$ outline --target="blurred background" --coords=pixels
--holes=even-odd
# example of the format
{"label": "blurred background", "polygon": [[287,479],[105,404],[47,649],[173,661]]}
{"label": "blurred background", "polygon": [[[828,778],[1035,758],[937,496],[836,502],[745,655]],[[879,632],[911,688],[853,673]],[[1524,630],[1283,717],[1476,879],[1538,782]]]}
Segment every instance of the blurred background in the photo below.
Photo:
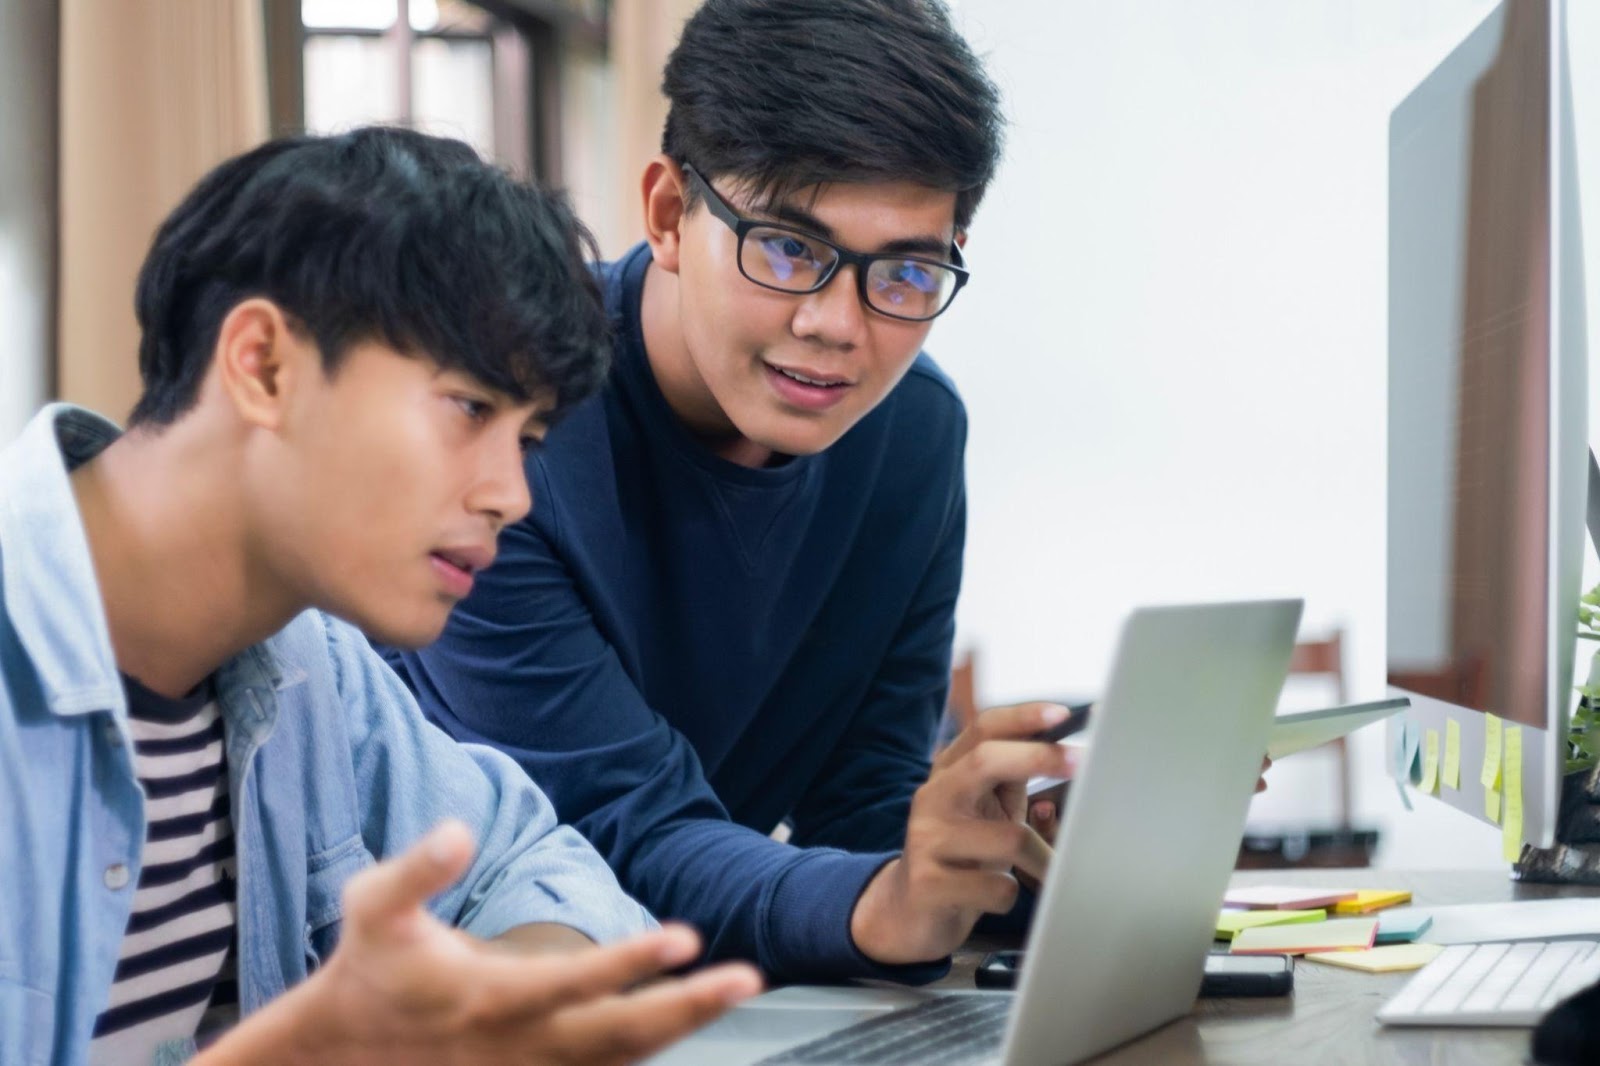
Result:
{"label": "blurred background", "polygon": [[[1124,0],[950,0],[953,14],[1001,83],[1011,121],[1006,161],[975,221],[967,254],[975,279],[933,331],[929,348],[962,389],[970,411],[968,576],[958,618],[965,686],[978,703],[1094,694],[1103,679],[1120,620],[1138,603],[1298,594],[1308,601],[1302,640],[1322,648],[1286,691],[1286,703],[1310,707],[1383,691],[1387,144],[1389,111],[1490,10],[1493,0]],[[0,0],[0,440],[9,440],[41,402],[59,396],[122,418],[137,395],[132,282],[154,226],[206,168],[276,132],[390,121],[459,136],[514,171],[567,189],[608,256],[638,239],[638,181],[662,125],[659,71],[693,0]],[[1497,832],[1423,800],[1408,814],[1385,776],[1381,727],[1276,766],[1251,816],[1256,832],[1294,853],[1312,828],[1376,833],[1372,861],[1414,867],[1500,866]],[[1569,16],[1580,178],[1591,233],[1600,203],[1600,4],[1572,3]],[[1175,757],[1151,737],[1151,773]],[[1591,252],[1591,309],[1600,277]]]}

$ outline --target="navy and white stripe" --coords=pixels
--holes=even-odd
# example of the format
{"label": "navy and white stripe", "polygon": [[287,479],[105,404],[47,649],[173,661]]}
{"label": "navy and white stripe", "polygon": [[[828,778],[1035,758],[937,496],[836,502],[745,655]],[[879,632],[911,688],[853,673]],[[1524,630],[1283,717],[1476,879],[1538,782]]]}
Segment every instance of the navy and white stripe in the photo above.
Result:
{"label": "navy and white stripe", "polygon": [[204,1038],[237,1020],[237,991],[233,979],[236,920],[234,885],[234,848],[222,719],[209,682],[181,700],[166,699],[125,676],[136,773],[145,793],[147,825],[140,874],[106,1009],[96,1019],[90,1063],[148,1062],[157,1047],[175,1039]]}

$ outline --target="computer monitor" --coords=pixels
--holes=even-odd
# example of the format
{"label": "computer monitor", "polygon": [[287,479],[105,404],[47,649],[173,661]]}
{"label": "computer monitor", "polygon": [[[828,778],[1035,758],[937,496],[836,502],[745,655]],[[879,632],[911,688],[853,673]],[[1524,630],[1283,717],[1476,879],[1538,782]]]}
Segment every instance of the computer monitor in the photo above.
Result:
{"label": "computer monitor", "polygon": [[[1481,782],[1488,714],[1521,731],[1523,842],[1549,847],[1556,832],[1575,659],[1577,602],[1581,591],[1588,469],[1584,291],[1570,91],[1566,65],[1564,0],[1505,0],[1393,111],[1390,124],[1387,676],[1391,691],[1411,697],[1412,708],[1388,724],[1391,753],[1436,732],[1442,752],[1453,720],[1460,734],[1459,788],[1439,785],[1439,799],[1485,821],[1490,801]],[[1410,772],[1405,759],[1390,759],[1395,773]]]}

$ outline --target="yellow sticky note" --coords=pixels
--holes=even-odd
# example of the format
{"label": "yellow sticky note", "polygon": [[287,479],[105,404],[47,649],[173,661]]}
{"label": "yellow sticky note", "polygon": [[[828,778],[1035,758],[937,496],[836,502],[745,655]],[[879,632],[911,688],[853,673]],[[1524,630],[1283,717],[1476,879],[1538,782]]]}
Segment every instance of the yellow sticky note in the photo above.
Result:
{"label": "yellow sticky note", "polygon": [[1484,753],[1480,779],[1482,786],[1487,790],[1498,790],[1501,777],[1502,743],[1502,720],[1491,714],[1485,714],[1485,740]]}
{"label": "yellow sticky note", "polygon": [[1262,926],[1322,921],[1326,916],[1325,911],[1320,909],[1307,910],[1278,910],[1224,911],[1219,914],[1216,926],[1216,939],[1230,939],[1246,929]]}
{"label": "yellow sticky note", "polygon": [[1480,779],[1485,791],[1485,813],[1491,822],[1499,824],[1501,820],[1501,795],[1500,788],[1502,772],[1502,720],[1491,714],[1485,714],[1485,747]]}
{"label": "yellow sticky note", "polygon": [[1420,787],[1424,794],[1431,795],[1436,793],[1440,760],[1440,738],[1437,730],[1429,729],[1426,733],[1424,763]]}
{"label": "yellow sticky note", "polygon": [[1374,973],[1394,972],[1420,969],[1435,958],[1443,949],[1442,945],[1420,943],[1376,947],[1362,951],[1308,952],[1304,957],[1312,961]]}
{"label": "yellow sticky note", "polygon": [[1412,892],[1401,890],[1361,890],[1355,899],[1337,903],[1334,907],[1334,912],[1341,915],[1355,915],[1370,914],[1380,910],[1411,902]]}
{"label": "yellow sticky note", "polygon": [[1517,862],[1521,852],[1523,831],[1522,773],[1522,729],[1518,726],[1507,726],[1504,731],[1504,775],[1505,815],[1503,824],[1502,843],[1503,858],[1509,862]]}
{"label": "yellow sticky note", "polygon": [[1372,948],[1375,938],[1378,920],[1370,918],[1339,918],[1316,922],[1244,929],[1235,937],[1230,948],[1231,954],[1256,954],[1267,953],[1290,954]]}
{"label": "yellow sticky note", "polygon": [[1460,789],[1460,724],[1454,719],[1448,719],[1446,726],[1442,781],[1443,785],[1455,789]]}

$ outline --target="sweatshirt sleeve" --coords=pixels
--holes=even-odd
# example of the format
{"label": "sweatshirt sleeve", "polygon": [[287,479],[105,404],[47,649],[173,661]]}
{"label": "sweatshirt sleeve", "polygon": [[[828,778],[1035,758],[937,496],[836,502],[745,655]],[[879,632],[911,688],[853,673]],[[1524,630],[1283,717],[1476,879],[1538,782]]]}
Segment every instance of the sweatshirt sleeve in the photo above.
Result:
{"label": "sweatshirt sleeve", "polygon": [[480,575],[472,597],[457,607],[441,639],[423,650],[388,655],[430,718],[458,740],[492,745],[514,758],[550,797],[561,819],[570,822],[603,854],[625,889],[661,918],[683,920],[700,929],[710,957],[750,959],[778,981],[874,977],[913,982],[937,978],[947,967],[947,959],[912,967],[881,967],[857,951],[848,929],[855,902],[875,872],[896,854],[890,849],[857,854],[834,848],[796,848],[732,822],[704,777],[700,762],[688,741],[648,705],[597,626],[557,553],[537,528],[525,521],[501,534],[498,562]]}

